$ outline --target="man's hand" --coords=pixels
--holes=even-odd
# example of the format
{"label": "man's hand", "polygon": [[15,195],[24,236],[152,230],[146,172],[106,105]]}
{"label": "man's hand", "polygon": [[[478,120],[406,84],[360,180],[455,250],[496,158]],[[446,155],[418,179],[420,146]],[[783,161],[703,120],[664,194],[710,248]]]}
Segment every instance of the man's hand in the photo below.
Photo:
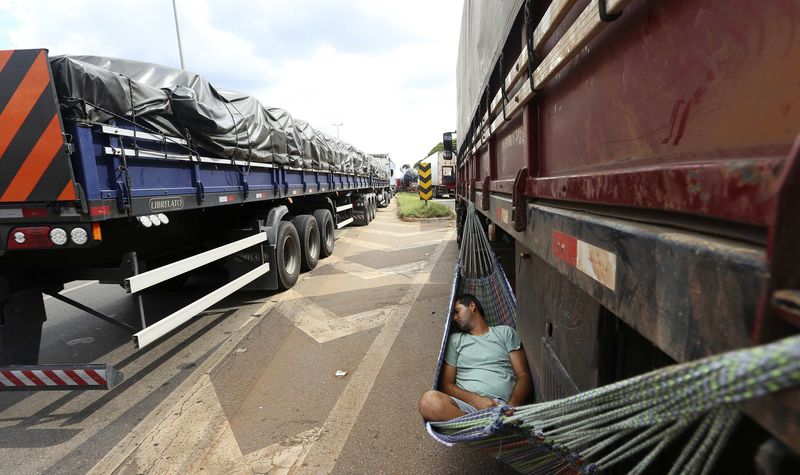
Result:
{"label": "man's hand", "polygon": [[477,404],[472,404],[476,409],[481,410],[496,406],[497,404],[493,399],[486,397],[482,396],[478,396],[474,399]]}
{"label": "man's hand", "polygon": [[446,363],[443,365],[439,390],[448,395],[459,399],[471,405],[476,409],[480,410],[496,406],[495,401],[490,398],[483,396],[461,389],[455,384],[456,376],[456,368]]}

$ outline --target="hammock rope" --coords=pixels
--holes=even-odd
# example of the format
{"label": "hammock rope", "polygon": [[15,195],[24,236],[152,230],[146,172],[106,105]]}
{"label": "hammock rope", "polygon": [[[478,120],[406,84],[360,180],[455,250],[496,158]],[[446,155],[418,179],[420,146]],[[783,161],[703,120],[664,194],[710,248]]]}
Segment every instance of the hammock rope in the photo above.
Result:
{"label": "hammock rope", "polygon": [[[510,416],[505,414],[511,406],[493,407],[449,421],[426,423],[427,432],[436,440],[447,445],[462,443],[475,447],[504,461],[522,473],[553,474],[564,472],[595,473],[636,457],[638,461],[630,473],[642,473],[682,434],[693,431],[672,465],[671,473],[709,473],[740,418],[740,405],[748,400],[800,385],[800,334],[768,344],[734,351],[664,368],[561,399],[517,407]],[[516,326],[514,294],[485,234],[473,204],[469,202],[447,315],[451,312],[456,296],[462,293],[474,294],[482,304],[488,324]],[[433,389],[437,389],[447,341],[453,331],[452,318],[447,318]]]}

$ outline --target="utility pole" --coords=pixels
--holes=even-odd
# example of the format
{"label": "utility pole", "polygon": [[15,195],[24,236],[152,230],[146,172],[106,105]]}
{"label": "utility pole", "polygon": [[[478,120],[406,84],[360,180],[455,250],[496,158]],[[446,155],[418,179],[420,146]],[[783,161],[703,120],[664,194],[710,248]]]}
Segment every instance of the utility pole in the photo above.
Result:
{"label": "utility pole", "polygon": [[339,128],[345,124],[341,123],[333,123],[332,125],[336,127],[337,139],[340,138]]}
{"label": "utility pole", "polygon": [[174,16],[176,32],[179,53],[180,61],[181,70],[185,69],[180,33],[179,28],[177,11],[176,4],[176,0],[172,0]]}

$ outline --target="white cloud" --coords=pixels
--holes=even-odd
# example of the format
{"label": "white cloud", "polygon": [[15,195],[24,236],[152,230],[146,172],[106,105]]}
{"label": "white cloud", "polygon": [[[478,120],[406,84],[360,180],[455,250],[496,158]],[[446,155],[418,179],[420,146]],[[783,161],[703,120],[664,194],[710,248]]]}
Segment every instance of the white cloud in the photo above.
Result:
{"label": "white cloud", "polygon": [[[455,128],[455,70],[461,0],[437,1],[344,1],[277,0],[269,2],[238,0],[178,0],[179,19],[187,68],[201,74],[218,87],[250,93],[268,105],[281,107],[334,135],[333,122],[343,122],[341,137],[367,152],[390,152],[398,165],[422,159],[445,131]],[[36,1],[0,0],[0,10],[5,12],[6,19],[0,22],[0,49],[46,47],[54,54],[89,54],[113,56],[179,66],[171,0],[109,1],[94,0]]]}

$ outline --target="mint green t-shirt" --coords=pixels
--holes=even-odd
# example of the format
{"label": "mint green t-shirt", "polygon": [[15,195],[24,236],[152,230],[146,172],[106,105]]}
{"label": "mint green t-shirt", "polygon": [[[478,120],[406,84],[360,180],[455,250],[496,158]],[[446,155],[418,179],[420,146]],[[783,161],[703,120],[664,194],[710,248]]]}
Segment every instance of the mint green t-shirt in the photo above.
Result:
{"label": "mint green t-shirt", "polygon": [[465,333],[456,333],[450,336],[445,354],[445,362],[456,368],[456,385],[462,389],[484,396],[508,401],[516,383],[516,379],[508,352],[519,350],[521,346],[519,335],[512,327],[504,325],[490,327],[489,332],[484,335],[476,336]]}

